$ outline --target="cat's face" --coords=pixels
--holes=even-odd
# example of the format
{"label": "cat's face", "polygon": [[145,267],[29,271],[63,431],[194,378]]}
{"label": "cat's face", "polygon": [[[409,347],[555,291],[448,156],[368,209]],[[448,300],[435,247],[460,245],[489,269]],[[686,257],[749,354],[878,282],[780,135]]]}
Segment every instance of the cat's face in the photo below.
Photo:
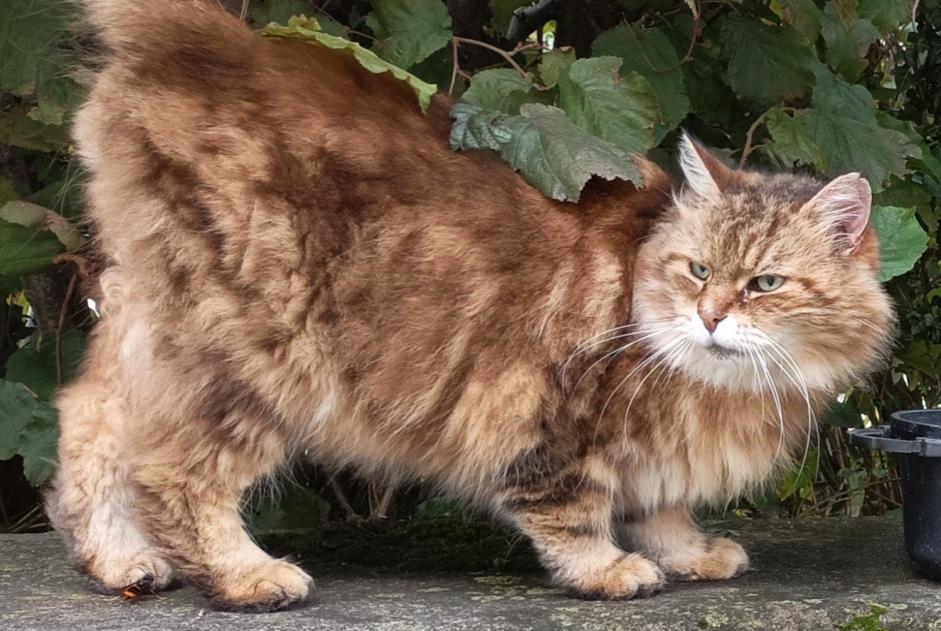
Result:
{"label": "cat's face", "polygon": [[844,175],[821,188],[819,181],[792,175],[769,175],[731,170],[690,140],[684,139],[680,158],[688,182],[664,220],[640,251],[634,286],[634,319],[638,326],[632,335],[650,349],[649,370],[662,360],[661,369],[682,370],[693,378],[723,387],[758,390],[815,390],[845,388],[852,380],[871,370],[881,360],[891,336],[893,317],[890,303],[878,280],[878,242],[868,225],[871,197],[868,183],[856,174]]}

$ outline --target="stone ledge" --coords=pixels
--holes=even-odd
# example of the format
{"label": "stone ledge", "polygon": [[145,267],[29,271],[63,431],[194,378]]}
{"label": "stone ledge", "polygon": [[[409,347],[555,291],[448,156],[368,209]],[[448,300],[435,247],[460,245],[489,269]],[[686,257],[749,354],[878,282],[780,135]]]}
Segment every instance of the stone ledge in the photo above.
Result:
{"label": "stone ledge", "polygon": [[[334,558],[319,565],[300,550],[302,564],[315,576],[319,589],[316,599],[304,608],[271,614],[235,614],[212,611],[194,589],[184,588],[132,603],[91,592],[85,579],[68,566],[61,543],[55,535],[0,535],[0,629],[18,631],[175,629],[295,631],[305,629],[340,631],[350,629],[420,631],[454,629],[522,630],[565,629],[627,629],[641,631],[772,629],[776,631],[841,629],[865,631],[896,629],[941,631],[941,585],[919,577],[904,553],[899,520],[863,518],[819,520],[727,522],[720,525],[751,552],[753,568],[739,579],[719,584],[676,585],[649,600],[625,602],[587,602],[570,599],[555,592],[540,573],[508,568],[481,572],[475,565],[445,574],[402,570],[385,558],[353,565]],[[431,559],[449,552],[437,538],[420,550]],[[886,608],[882,616],[870,614],[872,604]],[[280,553],[284,538],[267,540]],[[419,532],[415,545],[423,546]]]}

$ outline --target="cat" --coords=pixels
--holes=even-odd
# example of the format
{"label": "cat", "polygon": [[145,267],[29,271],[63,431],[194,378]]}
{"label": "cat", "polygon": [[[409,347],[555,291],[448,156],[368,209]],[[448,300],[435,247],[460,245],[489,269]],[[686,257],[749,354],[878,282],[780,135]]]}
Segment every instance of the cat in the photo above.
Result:
{"label": "cat", "polygon": [[671,580],[723,580],[743,573],[749,560],[740,544],[701,532],[691,511],[751,492],[804,454],[817,416],[838,393],[880,366],[892,337],[893,309],[878,280],[879,245],[869,221],[871,194],[867,180],[853,172],[824,183],[804,176],[732,169],[686,135],[680,143],[682,185],[646,159],[636,158],[646,184],[592,181],[577,206],[546,199],[492,154],[449,150],[449,99],[438,95],[423,116],[409,87],[386,75],[371,74],[346,55],[302,42],[261,39],[210,0],[168,0],[158,3],[82,0],[110,53],[73,128],[77,148],[90,173],[88,218],[108,265],[100,276],[101,312],[80,377],[60,394],[59,468],[47,499],[48,513],[83,571],[113,590],[143,579],[162,589],[177,575],[197,586],[221,609],[272,610],[303,601],[313,592],[312,578],[294,564],[268,556],[246,534],[239,505],[251,485],[304,453],[323,466],[427,480],[512,524],[529,538],[556,585],[580,598],[623,599],[653,594]]}

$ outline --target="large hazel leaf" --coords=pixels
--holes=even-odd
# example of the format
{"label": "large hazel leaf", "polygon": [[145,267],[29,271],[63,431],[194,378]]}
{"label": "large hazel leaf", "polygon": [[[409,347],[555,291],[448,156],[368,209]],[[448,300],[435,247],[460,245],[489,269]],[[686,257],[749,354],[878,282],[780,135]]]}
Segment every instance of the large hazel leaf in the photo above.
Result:
{"label": "large hazel leaf", "polygon": [[378,55],[393,64],[406,69],[422,61],[449,43],[451,39],[451,19],[446,6],[441,0],[374,0],[374,11],[370,14],[368,23],[378,38],[373,48]]}
{"label": "large hazel leaf", "polygon": [[880,251],[881,259],[880,280],[884,282],[909,271],[926,250],[928,243],[928,236],[917,220],[915,210],[910,208],[901,208],[890,206],[880,206],[873,209],[871,223],[880,240]]}
{"label": "large hazel leaf", "polygon": [[29,421],[38,404],[36,396],[23,385],[0,379],[0,460],[6,460],[16,456],[20,434]]}
{"label": "large hazel leaf", "polygon": [[686,93],[682,65],[674,47],[665,33],[659,28],[641,29],[623,25],[600,34],[593,44],[593,54],[597,56],[615,56],[622,60],[620,71],[625,77],[636,71],[648,80],[656,95],[663,120],[657,127],[655,140],[659,141],[664,135],[682,122],[689,110],[690,103]]}
{"label": "large hazel leaf", "polygon": [[0,460],[5,460],[17,455],[22,455],[25,475],[30,485],[39,486],[51,476],[54,470],[57,438],[57,416],[54,408],[46,401],[41,401],[24,385],[0,379]]}
{"label": "large hazel leaf", "polygon": [[723,54],[729,61],[728,71],[729,83],[739,97],[760,107],[767,107],[783,101],[788,102],[798,99],[808,93],[815,83],[813,69],[816,59],[815,52],[804,36],[789,26],[773,26],[755,18],[749,18],[733,13],[723,23],[720,38]]}
{"label": "large hazel leaf", "polygon": [[504,159],[549,197],[559,200],[577,201],[584,186],[594,175],[609,180],[619,178],[642,183],[642,177],[635,165],[632,155],[613,143],[591,135],[568,119],[563,111],[555,107],[538,104],[527,104],[521,107],[521,116],[509,118],[507,122],[512,137],[504,146],[502,152]]}
{"label": "large hazel leaf", "polygon": [[54,257],[66,250],[56,235],[51,231],[41,227],[29,227],[0,219],[0,276],[13,276],[26,275],[38,272],[52,265]]}
{"label": "large hazel leaf", "polygon": [[295,38],[304,40],[313,44],[344,51],[351,55],[366,69],[374,74],[390,73],[397,79],[407,82],[416,93],[422,112],[426,111],[432,97],[438,88],[434,85],[427,83],[399,67],[388,62],[356,43],[323,32],[316,19],[299,16],[290,18],[288,25],[270,24],[260,30],[261,34],[268,37]]}
{"label": "large hazel leaf", "polygon": [[620,178],[642,183],[642,178],[630,154],[617,146],[591,134],[569,120],[561,109],[536,103],[525,104],[520,109],[520,115],[507,115],[499,112],[487,111],[468,103],[458,103],[451,112],[455,120],[451,136],[451,145],[456,149],[496,149],[510,165],[547,196],[558,200],[577,201],[585,184],[594,176],[610,179]]}
{"label": "large hazel leaf", "polygon": [[906,159],[921,157],[921,151],[904,133],[880,126],[876,116],[876,107],[871,95],[861,86],[853,86],[837,77],[823,65],[818,65],[812,107],[797,111],[789,121],[785,113],[775,110],[767,121],[773,140],[764,150],[787,167],[796,162],[813,165],[818,171],[834,175],[857,170],[867,177],[875,192],[880,192],[890,175],[902,175],[908,171]]}
{"label": "large hazel leaf", "polygon": [[594,57],[574,62],[567,73],[559,77],[560,104],[565,113],[576,125],[629,153],[645,154],[654,144],[653,129],[661,119],[657,99],[649,82],[638,73],[632,72],[623,77],[618,76],[622,60],[616,57]]}

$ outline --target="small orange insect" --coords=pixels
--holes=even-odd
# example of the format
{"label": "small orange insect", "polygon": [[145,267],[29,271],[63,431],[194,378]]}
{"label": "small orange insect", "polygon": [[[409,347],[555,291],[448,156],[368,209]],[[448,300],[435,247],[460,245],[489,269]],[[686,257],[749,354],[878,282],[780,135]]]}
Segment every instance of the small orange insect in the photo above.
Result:
{"label": "small orange insect", "polygon": [[142,596],[154,594],[153,576],[145,575],[145,576],[123,588],[120,597],[123,601],[132,602],[138,602]]}

